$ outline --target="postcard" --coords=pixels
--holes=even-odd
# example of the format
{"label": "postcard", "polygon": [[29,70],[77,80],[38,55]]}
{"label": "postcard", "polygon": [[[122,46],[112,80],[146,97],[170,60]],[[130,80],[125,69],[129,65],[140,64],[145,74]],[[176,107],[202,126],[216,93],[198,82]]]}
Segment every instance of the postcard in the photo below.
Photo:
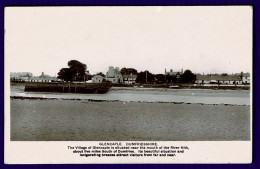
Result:
{"label": "postcard", "polygon": [[249,6],[105,6],[39,7],[5,7],[5,157],[5,164],[75,164],[104,163],[252,163],[252,89],[253,75],[252,71],[253,51],[253,8]]}

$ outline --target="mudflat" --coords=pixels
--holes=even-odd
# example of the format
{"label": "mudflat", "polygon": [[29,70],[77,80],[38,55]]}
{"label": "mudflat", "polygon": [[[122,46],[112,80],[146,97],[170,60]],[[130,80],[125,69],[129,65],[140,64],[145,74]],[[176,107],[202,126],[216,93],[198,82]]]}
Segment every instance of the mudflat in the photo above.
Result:
{"label": "mudflat", "polygon": [[67,100],[57,99],[53,100],[25,99],[16,99],[12,98],[10,101],[11,107],[11,140],[14,141],[212,141],[250,140],[250,106],[226,105],[215,105],[160,103],[124,102],[96,102],[84,100]]}

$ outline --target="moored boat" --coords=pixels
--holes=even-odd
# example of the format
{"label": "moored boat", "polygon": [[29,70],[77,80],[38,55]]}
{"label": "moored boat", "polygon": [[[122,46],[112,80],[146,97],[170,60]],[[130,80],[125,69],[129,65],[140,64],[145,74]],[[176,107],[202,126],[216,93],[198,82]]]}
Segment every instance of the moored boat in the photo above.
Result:
{"label": "moored boat", "polygon": [[170,89],[178,89],[180,87],[177,85],[173,85],[175,86],[169,86]]}

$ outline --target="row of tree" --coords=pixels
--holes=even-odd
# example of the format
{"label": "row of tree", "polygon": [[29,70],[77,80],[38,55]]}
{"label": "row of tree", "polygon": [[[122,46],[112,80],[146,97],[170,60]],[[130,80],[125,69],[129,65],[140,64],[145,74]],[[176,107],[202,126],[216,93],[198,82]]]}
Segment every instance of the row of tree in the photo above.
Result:
{"label": "row of tree", "polygon": [[[153,74],[148,71],[144,71],[138,73],[136,69],[132,68],[122,68],[119,72],[123,75],[137,75],[136,82],[139,83],[192,83],[195,81],[196,77],[190,70],[186,70],[183,74],[178,73],[175,75],[165,74],[167,75],[161,74]],[[68,62],[68,68],[62,68],[58,73],[58,78],[65,81],[85,81],[91,78],[86,74],[87,66],[87,65],[76,60],[72,60]],[[100,72],[96,74],[105,77],[105,75],[101,72]]]}
{"label": "row of tree", "polygon": [[137,73],[137,77],[136,82],[139,83],[157,83],[161,84],[166,83],[194,83],[194,82],[196,79],[196,75],[194,74],[189,70],[185,70],[183,74],[178,73],[175,75],[165,74],[167,75],[161,74],[153,74],[148,71],[144,71],[144,72]]}

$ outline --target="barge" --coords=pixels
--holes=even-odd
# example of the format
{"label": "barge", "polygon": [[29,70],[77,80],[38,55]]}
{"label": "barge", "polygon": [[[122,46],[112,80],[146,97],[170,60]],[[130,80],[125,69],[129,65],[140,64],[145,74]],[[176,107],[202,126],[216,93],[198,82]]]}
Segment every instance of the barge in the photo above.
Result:
{"label": "barge", "polygon": [[66,82],[26,82],[25,85],[25,91],[42,92],[54,92],[73,93],[104,93],[108,92],[112,85],[111,86],[111,82],[93,83],[86,83]]}

